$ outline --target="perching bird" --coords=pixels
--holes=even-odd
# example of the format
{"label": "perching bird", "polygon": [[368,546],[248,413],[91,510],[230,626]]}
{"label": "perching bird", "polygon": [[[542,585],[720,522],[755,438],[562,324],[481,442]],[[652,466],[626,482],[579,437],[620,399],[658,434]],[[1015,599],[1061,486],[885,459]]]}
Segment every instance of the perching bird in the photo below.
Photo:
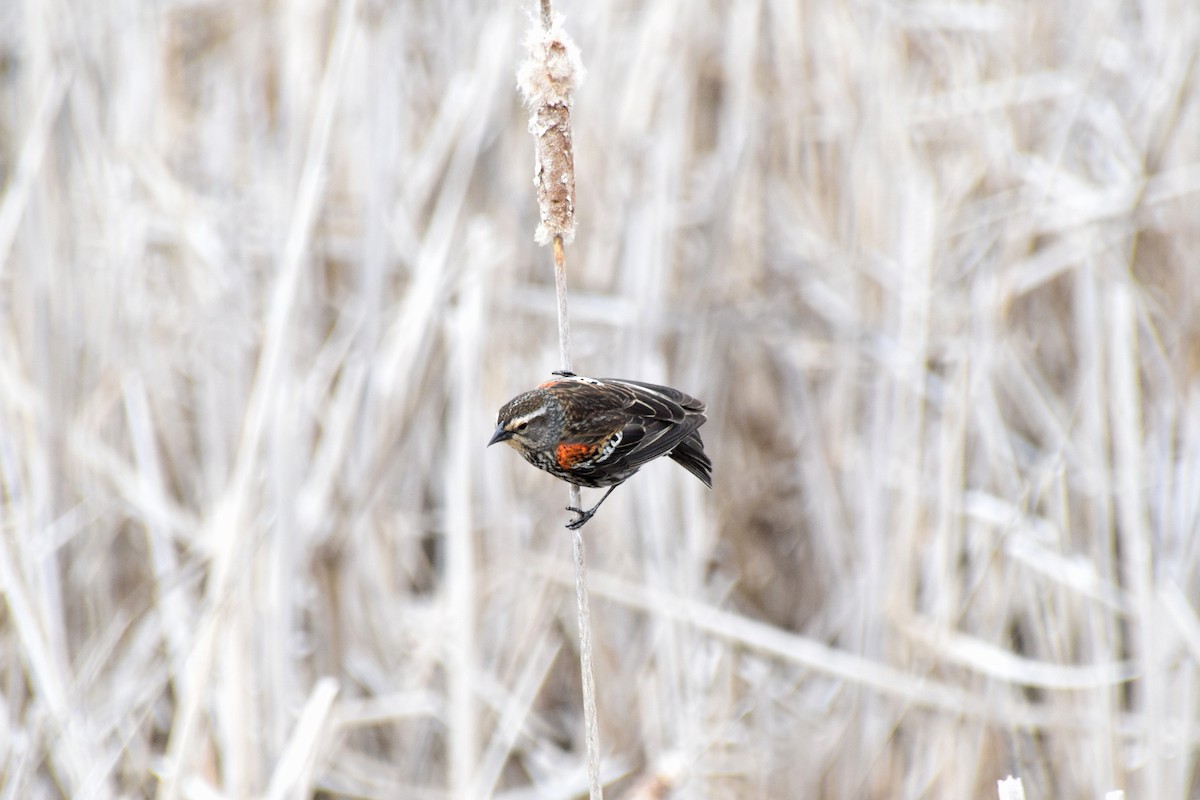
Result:
{"label": "perching bird", "polygon": [[587,511],[569,507],[577,516],[567,527],[574,530],[585,524],[614,489],[649,461],[666,454],[711,488],[711,463],[697,429],[706,422],[705,403],[672,388],[624,379],[596,379],[577,376],[568,372],[555,372],[558,377],[512,399],[499,410],[496,429],[488,445],[506,441],[531,464],[567,482],[590,488],[610,487],[598,503]]}

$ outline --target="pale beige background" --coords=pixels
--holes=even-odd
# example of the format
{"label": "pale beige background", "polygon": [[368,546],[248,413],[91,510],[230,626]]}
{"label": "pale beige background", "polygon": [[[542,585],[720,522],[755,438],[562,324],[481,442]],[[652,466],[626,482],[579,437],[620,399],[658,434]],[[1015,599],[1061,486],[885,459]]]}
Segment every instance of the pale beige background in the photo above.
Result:
{"label": "pale beige background", "polygon": [[[604,768],[612,798],[655,776],[679,798],[994,798],[997,778],[1021,775],[1029,798],[1195,797],[1200,646],[1200,93],[1200,6],[1190,0],[959,3],[799,0],[560,2],[590,73],[576,104],[579,234],[568,254],[577,371],[666,382],[709,401],[713,492],[664,460],[618,490],[588,528]],[[558,367],[550,254],[533,246],[532,147],[514,85],[529,9],[511,2],[9,0],[0,14],[0,797],[578,797],[585,781],[565,487],[487,442],[498,405]]]}

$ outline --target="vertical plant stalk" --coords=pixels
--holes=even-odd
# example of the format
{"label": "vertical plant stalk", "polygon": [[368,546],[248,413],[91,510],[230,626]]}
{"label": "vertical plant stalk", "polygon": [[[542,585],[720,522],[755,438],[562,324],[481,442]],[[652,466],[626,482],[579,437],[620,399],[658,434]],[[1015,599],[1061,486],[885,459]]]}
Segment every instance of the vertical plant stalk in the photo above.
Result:
{"label": "vertical plant stalk", "polygon": [[[530,112],[530,131],[535,141],[535,183],[540,214],[535,240],[540,244],[553,244],[561,370],[573,372],[567,300],[565,246],[573,240],[575,227],[574,208],[575,187],[570,113],[574,91],[583,79],[584,71],[577,47],[562,27],[561,17],[556,18],[552,11],[551,0],[540,0],[540,25],[535,25],[525,41],[530,55],[518,71],[518,83]],[[573,530],[573,547],[589,788],[591,800],[602,800],[598,728],[592,660],[590,609],[586,582],[585,551],[582,530]],[[570,488],[570,502],[573,507],[582,508],[581,490],[573,484]]]}
{"label": "vertical plant stalk", "polygon": [[[582,527],[572,530],[581,667],[581,674],[590,793],[592,800],[601,800],[603,795],[600,773],[599,739],[592,656],[590,621],[590,606],[586,578],[586,558]],[[569,319],[567,314],[565,260],[564,247],[561,236],[556,236],[553,243],[558,311],[560,353],[564,371],[571,372]],[[570,503],[572,508],[582,508],[581,488],[571,483],[569,490]]]}

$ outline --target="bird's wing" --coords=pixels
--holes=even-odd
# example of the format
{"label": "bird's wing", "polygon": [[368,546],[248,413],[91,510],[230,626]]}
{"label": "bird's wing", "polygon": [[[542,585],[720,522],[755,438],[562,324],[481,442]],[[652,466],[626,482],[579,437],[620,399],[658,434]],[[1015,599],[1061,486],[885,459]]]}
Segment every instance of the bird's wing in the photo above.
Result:
{"label": "bird's wing", "polygon": [[620,433],[619,443],[597,465],[622,461],[629,469],[636,469],[651,460],[668,453],[694,433],[705,420],[703,403],[677,390],[657,385],[621,379],[601,379],[595,382],[576,379],[563,382],[573,394],[577,409],[581,412],[570,423],[563,436],[566,442],[605,442],[616,433]]}

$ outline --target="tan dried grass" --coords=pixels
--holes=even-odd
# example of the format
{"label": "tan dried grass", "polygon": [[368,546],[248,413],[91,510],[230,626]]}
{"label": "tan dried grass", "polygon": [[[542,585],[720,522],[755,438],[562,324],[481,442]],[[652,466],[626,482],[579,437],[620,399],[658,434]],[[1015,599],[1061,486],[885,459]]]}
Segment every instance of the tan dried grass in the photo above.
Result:
{"label": "tan dried grass", "polygon": [[[570,261],[576,371],[668,381],[709,401],[715,489],[710,495],[671,464],[650,465],[588,524],[603,769],[612,796],[902,798],[995,796],[998,780],[1019,775],[1026,797],[1195,797],[1200,584],[1200,102],[1200,7],[1184,0],[1018,4],[559,3],[590,71],[575,105],[578,233]],[[36,0],[0,10],[0,797],[308,797],[578,797],[587,785],[562,487],[513,458],[483,450],[496,407],[557,367],[553,276],[533,241],[532,150],[513,83],[527,14],[517,7],[443,3],[72,3]]]}

